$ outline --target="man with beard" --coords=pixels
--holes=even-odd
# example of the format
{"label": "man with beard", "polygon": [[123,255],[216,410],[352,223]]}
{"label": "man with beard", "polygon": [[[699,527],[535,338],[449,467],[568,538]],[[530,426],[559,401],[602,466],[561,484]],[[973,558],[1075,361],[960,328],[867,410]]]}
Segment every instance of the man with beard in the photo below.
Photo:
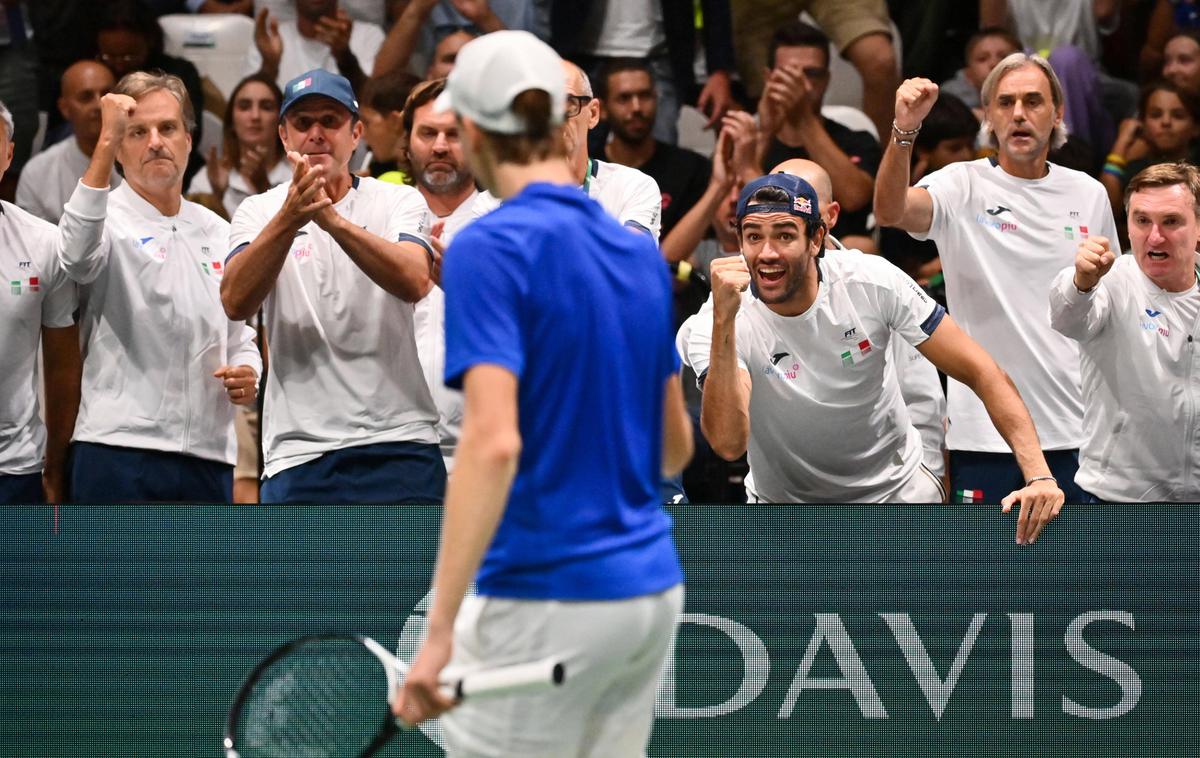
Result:
{"label": "man with beard", "polygon": [[[73,138],[65,139],[33,157],[21,175],[16,194],[16,205],[56,225],[64,206],[87,167],[100,135],[101,119],[100,99],[115,85],[113,75],[107,67],[95,61],[82,60],[69,67],[62,76],[58,107],[63,118],[72,125]],[[122,182],[114,167],[109,178],[109,186],[114,188]]]}
{"label": "man with beard", "polygon": [[1044,460],[1032,422],[1020,398],[1002,370],[904,273],[879,257],[824,248],[827,233],[815,189],[802,178],[786,174],[771,174],[748,183],[739,197],[736,217],[742,254],[712,262],[713,322],[708,370],[704,378],[701,426],[714,451],[730,461],[747,452],[758,498],[766,502],[936,502],[942,497],[938,484],[921,465],[922,442],[906,411],[894,373],[885,369],[890,339],[898,334],[939,368],[975,390],[1021,463],[1028,484],[1004,497],[1004,510],[1021,503],[1016,542],[1031,543],[1064,501]]}
{"label": "man with beard", "polygon": [[[1045,302],[1055,275],[1075,260],[1077,242],[1092,234],[1115,240],[1117,232],[1106,190],[1094,177],[1047,162],[1048,151],[1065,143],[1063,89],[1049,62],[1039,56],[1016,52],[1002,60],[984,80],[981,94],[985,113],[984,128],[998,151],[996,157],[951,164],[908,187],[914,140],[939,93],[937,85],[925,79],[908,79],[897,89],[895,123],[876,181],[874,210],[880,224],[901,228],[918,240],[931,239],[937,243],[945,278],[947,306],[968,334],[978,341],[1012,376],[1034,419],[1051,469],[1073,503],[1084,498],[1074,483],[1084,431],[1078,345],[1051,328]],[[967,387],[953,380],[948,383],[950,477],[955,499],[994,503],[1007,491],[1029,480],[1022,465],[1008,453],[1008,445],[994,429],[986,408]]]}
{"label": "man with beard", "polygon": [[260,70],[276,79],[281,87],[304,72],[318,68],[339,73],[350,81],[355,91],[359,91],[373,69],[376,56],[385,36],[383,29],[369,22],[352,20],[346,11],[338,8],[338,0],[295,0],[296,19],[277,21],[265,7],[258,12],[254,37],[255,46],[248,51],[244,67],[246,75]]}
{"label": "man with beard", "polygon": [[[402,117],[404,148],[412,179],[435,217],[432,239],[438,258],[455,234],[471,217],[471,205],[478,193],[473,175],[465,161],[459,135],[459,128],[453,112],[434,112],[434,101],[445,89],[446,79],[437,79],[420,84],[411,94],[404,108]],[[425,376],[439,412],[438,431],[442,453],[448,472],[452,469],[455,449],[461,427],[463,408],[462,392],[446,386],[443,380],[445,360],[445,294],[439,286],[433,285],[426,296],[416,304],[414,320],[418,350]]]}
{"label": "man with beard", "polygon": [[605,147],[605,158],[614,163],[638,169],[656,180],[661,193],[662,211],[662,237],[666,238],[675,224],[704,195],[712,168],[707,159],[695,152],[655,139],[653,132],[658,106],[656,86],[650,67],[643,59],[617,58],[609,62],[602,72],[599,87],[602,112],[609,126],[611,138]]}

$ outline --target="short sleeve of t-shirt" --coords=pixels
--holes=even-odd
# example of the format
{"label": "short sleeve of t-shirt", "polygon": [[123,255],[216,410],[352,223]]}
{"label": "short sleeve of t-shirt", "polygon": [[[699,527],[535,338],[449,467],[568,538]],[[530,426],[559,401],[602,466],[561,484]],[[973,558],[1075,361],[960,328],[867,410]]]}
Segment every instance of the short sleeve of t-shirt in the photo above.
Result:
{"label": "short sleeve of t-shirt", "polygon": [[230,242],[227,254],[227,260],[255,239],[266,225],[270,218],[262,210],[263,195],[248,197],[238,206],[230,225]]}
{"label": "short sleeve of t-shirt", "polygon": [[910,232],[910,236],[918,240],[936,240],[944,238],[949,234],[950,226],[955,220],[953,209],[962,207],[969,193],[969,188],[966,170],[969,163],[961,162],[949,165],[922,178],[916,186],[927,190],[930,194],[933,208],[930,229],[925,232]]}
{"label": "short sleeve of t-shirt", "polygon": [[446,357],[444,378],[447,386],[461,390],[465,373],[474,366],[485,363],[499,365],[520,377],[524,368],[525,349],[520,315],[523,296],[527,289],[526,263],[507,240],[476,225],[469,225],[458,234],[444,256],[442,282],[445,296]]}
{"label": "short sleeve of t-shirt", "polygon": [[945,315],[945,309],[926,294],[924,290],[910,277],[892,264],[878,257],[865,256],[861,262],[867,266],[871,278],[878,288],[881,314],[892,331],[898,334],[914,347],[921,344],[931,336]]}
{"label": "short sleeve of t-shirt", "polygon": [[432,224],[431,214],[421,193],[413,188],[390,185],[383,185],[388,188],[389,196],[388,226],[384,239],[402,242],[412,242],[420,245],[430,251],[429,235]]}
{"label": "short sleeve of t-shirt", "polygon": [[659,188],[653,178],[639,172],[627,172],[628,182],[624,190],[625,202],[617,216],[622,225],[637,227],[649,232],[655,240],[659,239],[661,228],[661,213],[662,197]]}

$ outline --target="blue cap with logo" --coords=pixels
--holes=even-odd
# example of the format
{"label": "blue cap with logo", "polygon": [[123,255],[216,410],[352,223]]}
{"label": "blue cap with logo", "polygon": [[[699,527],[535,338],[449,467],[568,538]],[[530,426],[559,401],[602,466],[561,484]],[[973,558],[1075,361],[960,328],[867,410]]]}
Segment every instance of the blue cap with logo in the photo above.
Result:
{"label": "blue cap with logo", "polygon": [[323,69],[314,69],[299,75],[288,82],[283,90],[284,97],[280,110],[281,117],[293,106],[302,99],[311,96],[323,96],[331,99],[345,107],[354,115],[358,115],[359,107],[352,87],[348,79]]}
{"label": "blue cap with logo", "polygon": [[[812,221],[821,221],[817,192],[807,181],[795,175],[778,173],[762,176],[746,184],[739,196],[736,211],[736,218],[739,225],[747,215],[758,213],[786,213]],[[787,201],[751,201],[755,193],[767,186],[782,190],[787,196]]]}

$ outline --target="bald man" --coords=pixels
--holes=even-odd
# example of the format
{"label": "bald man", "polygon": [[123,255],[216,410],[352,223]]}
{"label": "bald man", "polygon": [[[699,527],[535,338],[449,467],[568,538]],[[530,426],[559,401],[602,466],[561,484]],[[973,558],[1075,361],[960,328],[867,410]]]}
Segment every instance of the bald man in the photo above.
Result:
{"label": "bald man", "polygon": [[[657,183],[650,177],[637,169],[591,158],[588,153],[587,132],[598,124],[600,117],[600,102],[594,97],[590,80],[576,64],[564,60],[562,64],[567,83],[567,99],[563,135],[574,180],[611,215],[625,226],[648,233],[657,241],[661,228],[661,194]],[[500,201],[489,192],[481,192],[472,207],[472,215],[477,218],[499,207]]]}
{"label": "bald man", "polygon": [[[57,225],[63,211],[63,207],[88,167],[100,134],[101,124],[100,100],[115,84],[112,72],[105,66],[93,60],[82,60],[67,68],[61,79],[61,95],[57,102],[61,115],[72,125],[73,136],[51,146],[33,157],[21,174],[16,196],[16,204],[23,209]],[[109,188],[116,188],[122,181],[114,167],[109,178]]]}

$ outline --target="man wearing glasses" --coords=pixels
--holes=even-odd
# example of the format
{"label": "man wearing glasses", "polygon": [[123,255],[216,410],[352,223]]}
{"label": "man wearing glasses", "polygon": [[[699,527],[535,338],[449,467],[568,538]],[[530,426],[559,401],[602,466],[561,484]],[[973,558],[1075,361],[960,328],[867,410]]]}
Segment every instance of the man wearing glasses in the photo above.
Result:
{"label": "man wearing glasses", "polygon": [[829,85],[830,42],[823,32],[803,22],[796,21],[779,29],[772,38],[768,61],[770,68],[758,108],[763,172],[787,159],[804,158],[817,162],[833,179],[833,196],[841,207],[840,238],[849,247],[873,253],[879,249],[870,235],[873,225],[869,222],[875,173],[883,156],[878,141],[870,132],[853,130],[821,115],[822,100]]}
{"label": "man wearing glasses", "polygon": [[[634,168],[589,158],[586,133],[596,126],[600,118],[600,105],[584,72],[575,64],[564,60],[562,64],[566,78],[567,98],[563,131],[569,162],[575,181],[612,216],[625,226],[650,234],[657,242],[661,227],[661,195],[658,185],[651,177]],[[476,219],[500,206],[500,201],[489,192],[481,192],[471,210]]]}

